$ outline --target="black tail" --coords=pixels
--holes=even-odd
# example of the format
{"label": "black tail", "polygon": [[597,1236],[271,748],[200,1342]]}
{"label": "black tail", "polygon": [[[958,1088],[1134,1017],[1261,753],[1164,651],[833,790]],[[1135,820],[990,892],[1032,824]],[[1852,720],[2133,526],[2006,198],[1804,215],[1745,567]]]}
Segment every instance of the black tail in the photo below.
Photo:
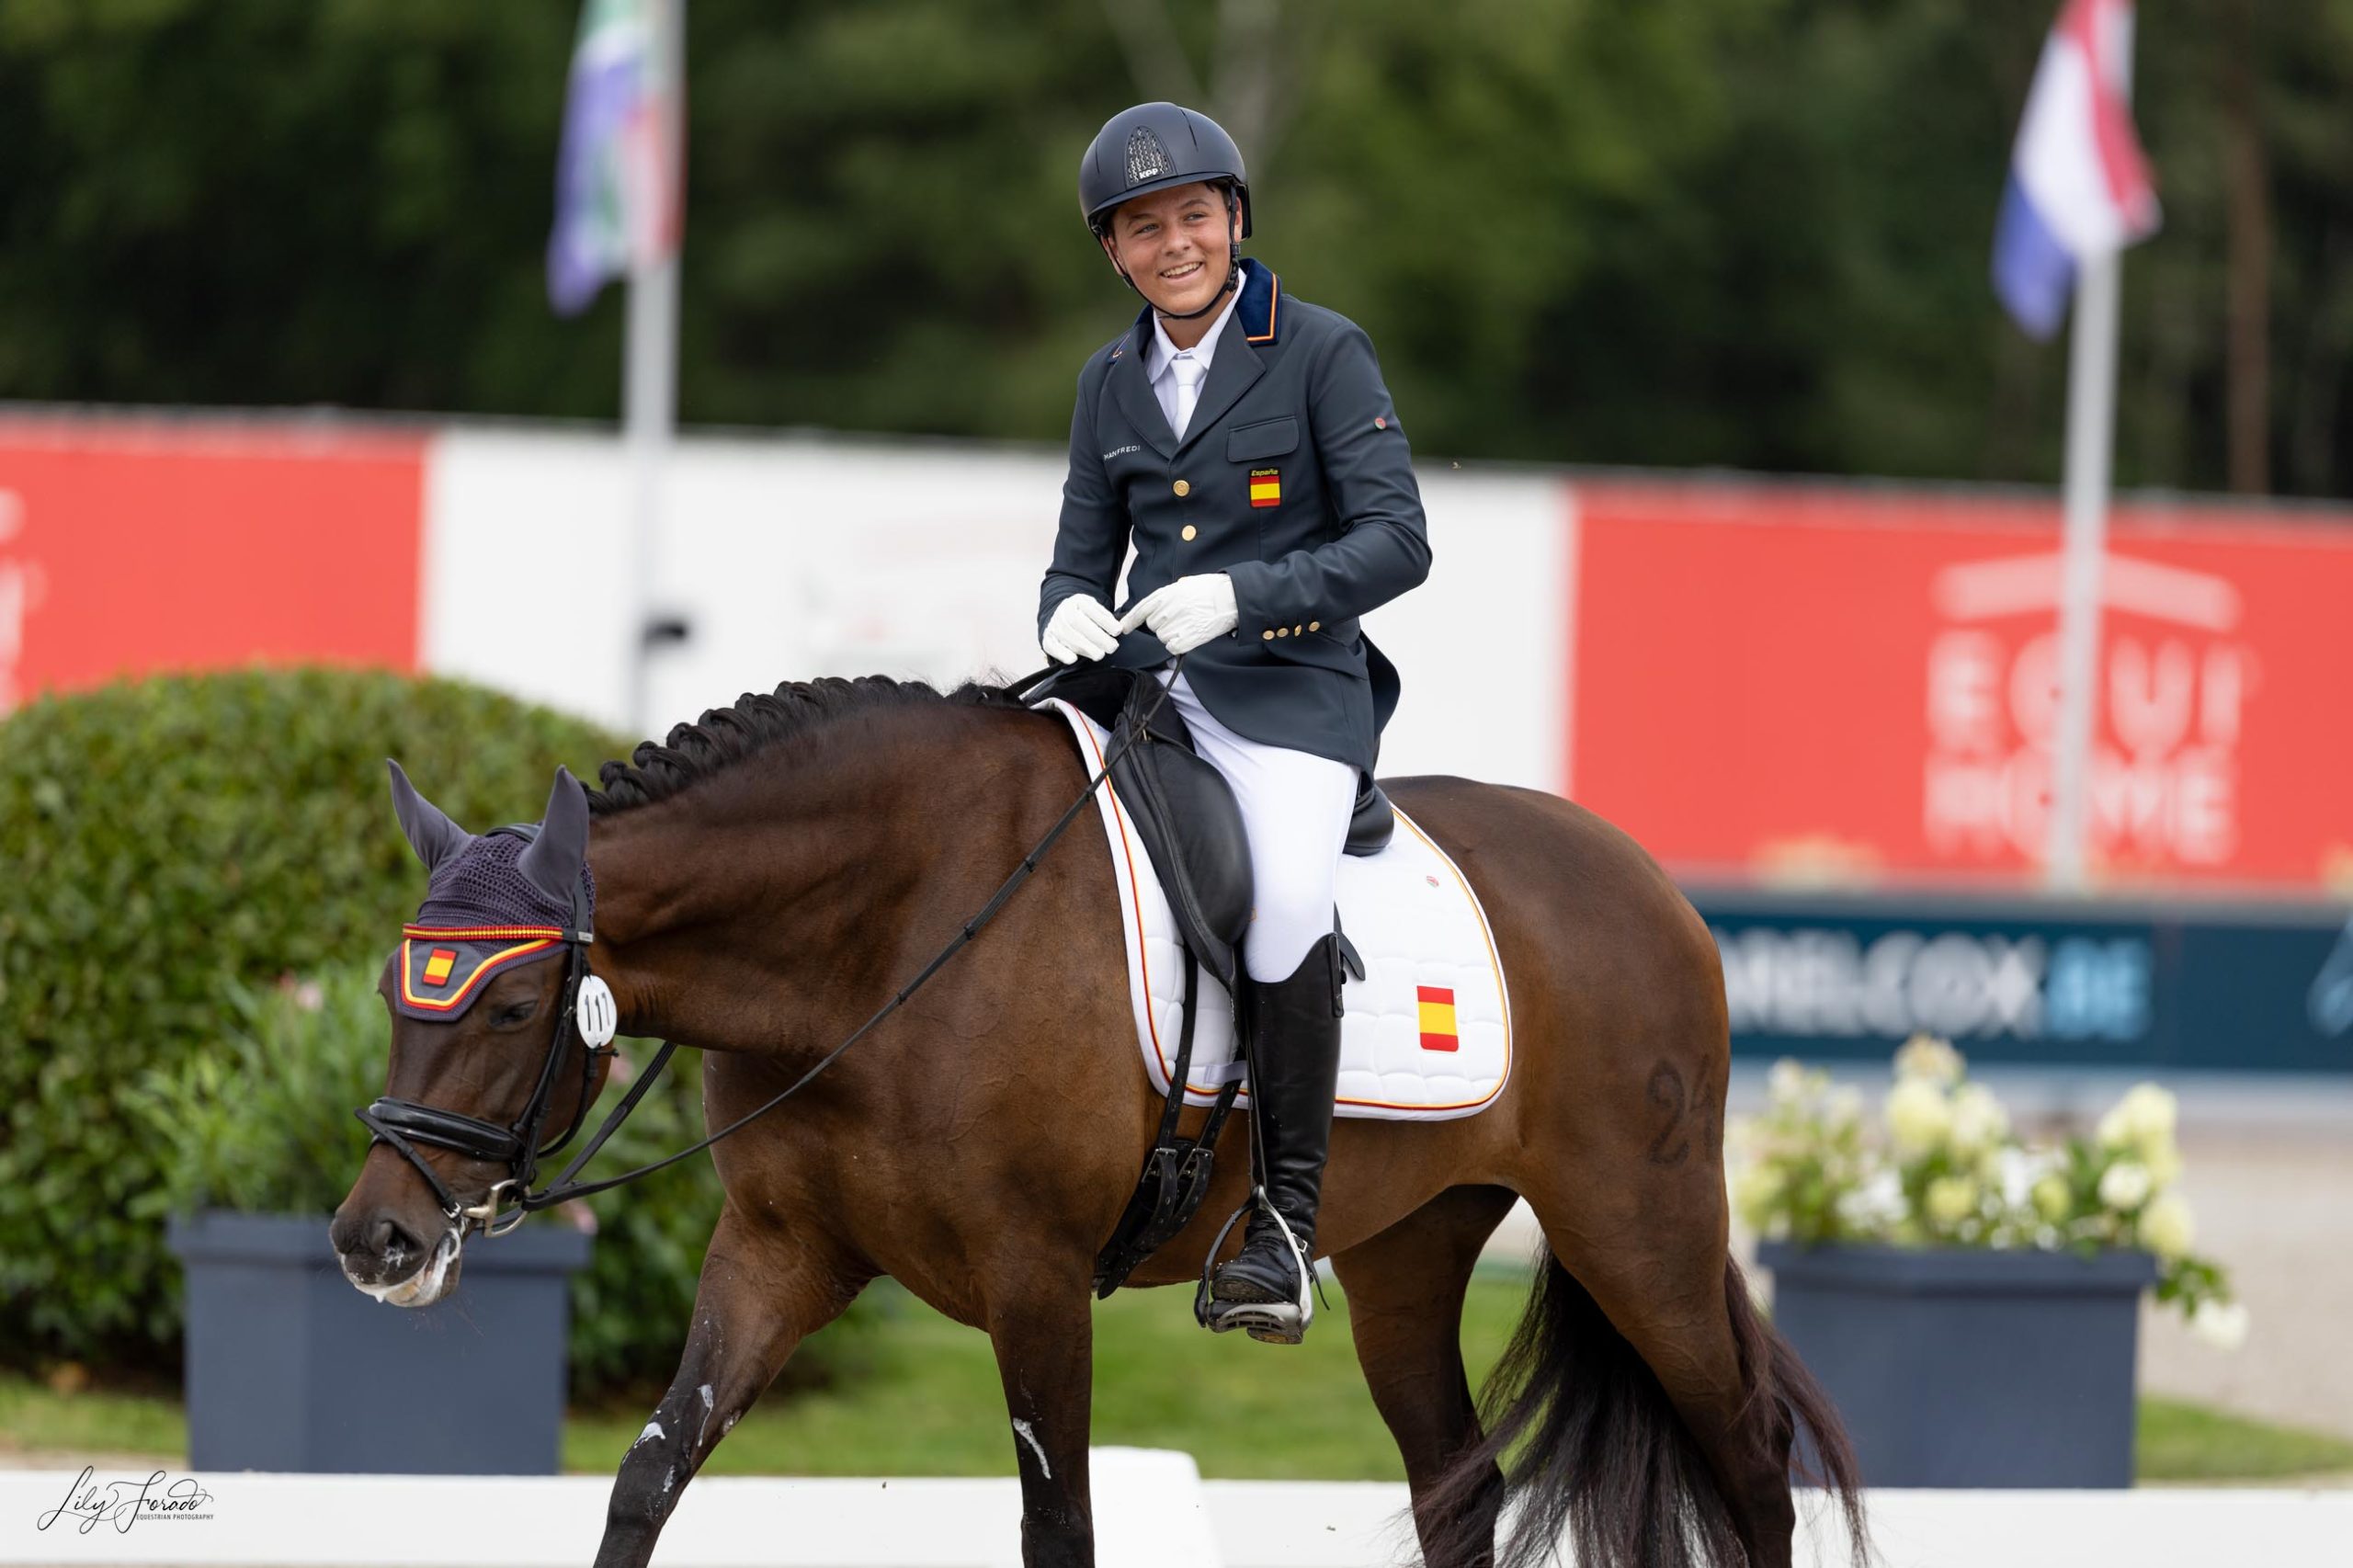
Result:
{"label": "black tail", "polygon": [[[1711,1468],[1647,1365],[1548,1248],[1529,1308],[1481,1396],[1482,1442],[1459,1456],[1415,1512],[1433,1527],[1425,1559],[1433,1564],[1487,1563],[1485,1530],[1495,1471],[1502,1466],[1517,1513],[1495,1550],[1495,1568],[1537,1568],[1566,1535],[1579,1568],[1733,1568],[1748,1561],[1739,1529]],[[1735,1264],[1726,1258],[1727,1301],[1753,1410],[1761,1399],[1784,1435],[1802,1422],[1847,1518],[1858,1563],[1867,1560],[1859,1477],[1849,1445],[1830,1403],[1788,1346],[1756,1312]]]}

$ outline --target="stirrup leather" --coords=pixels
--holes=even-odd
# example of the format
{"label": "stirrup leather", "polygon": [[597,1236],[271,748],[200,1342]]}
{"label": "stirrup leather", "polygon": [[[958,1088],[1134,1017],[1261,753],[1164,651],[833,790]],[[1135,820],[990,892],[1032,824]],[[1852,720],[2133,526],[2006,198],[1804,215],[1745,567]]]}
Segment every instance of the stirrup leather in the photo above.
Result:
{"label": "stirrup leather", "polygon": [[[1314,1266],[1282,1214],[1268,1199],[1262,1186],[1254,1184],[1249,1199],[1230,1216],[1209,1249],[1195,1301],[1196,1319],[1201,1325],[1221,1333],[1241,1328],[1262,1342],[1300,1343],[1314,1315]],[[1300,1283],[1297,1301],[1290,1302],[1217,1301],[1211,1295],[1212,1279],[1218,1266],[1218,1256],[1230,1232],[1255,1209],[1262,1209],[1273,1219],[1295,1262]]]}

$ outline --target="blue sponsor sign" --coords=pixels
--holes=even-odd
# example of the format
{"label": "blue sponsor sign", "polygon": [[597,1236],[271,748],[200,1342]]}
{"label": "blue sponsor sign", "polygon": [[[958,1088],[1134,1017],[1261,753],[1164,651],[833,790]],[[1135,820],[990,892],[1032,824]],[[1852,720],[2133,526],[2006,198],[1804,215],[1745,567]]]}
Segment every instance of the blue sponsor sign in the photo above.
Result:
{"label": "blue sponsor sign", "polygon": [[1687,889],[1714,935],[1722,957],[1734,1055],[1880,1060],[1916,1030],[1947,1036],[1978,1062],[2353,1074],[2353,927],[2342,908],[2313,904],[2253,907],[1839,894]]}

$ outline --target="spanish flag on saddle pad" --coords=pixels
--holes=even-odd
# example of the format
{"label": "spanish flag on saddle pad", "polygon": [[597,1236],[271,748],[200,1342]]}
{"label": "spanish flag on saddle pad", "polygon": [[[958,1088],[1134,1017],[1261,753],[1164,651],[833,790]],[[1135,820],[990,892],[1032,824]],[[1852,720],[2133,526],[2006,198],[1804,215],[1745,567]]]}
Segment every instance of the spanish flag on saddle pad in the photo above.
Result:
{"label": "spanish flag on saddle pad", "polygon": [[1421,1048],[1427,1051],[1455,1051],[1460,1048],[1454,990],[1450,987],[1417,986],[1417,1002]]}

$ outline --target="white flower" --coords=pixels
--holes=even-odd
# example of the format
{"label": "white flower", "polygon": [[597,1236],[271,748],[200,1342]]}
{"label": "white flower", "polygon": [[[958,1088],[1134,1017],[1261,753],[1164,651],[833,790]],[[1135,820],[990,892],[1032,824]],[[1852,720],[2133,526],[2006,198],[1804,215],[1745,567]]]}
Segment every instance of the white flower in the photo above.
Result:
{"label": "white flower", "polygon": [[1980,1195],[1978,1185],[1973,1179],[1963,1176],[1940,1176],[1930,1181],[1926,1190],[1924,1203],[1928,1217],[1938,1225],[1949,1228],[1975,1211]]}
{"label": "white flower", "polygon": [[2101,1201],[2111,1209],[2120,1211],[2132,1210],[2147,1199],[2151,1191],[2150,1176],[2145,1167],[2131,1161],[2120,1161],[2108,1167],[2100,1178],[2097,1190]]}
{"label": "white flower", "polygon": [[1834,1129],[1851,1127],[1861,1120],[1863,1107],[1863,1096],[1860,1089],[1851,1085],[1841,1085],[1832,1090],[1827,1100],[1827,1119]]}
{"label": "white flower", "polygon": [[1920,1080],[1943,1088],[1958,1084],[1965,1072],[1964,1059],[1948,1041],[1923,1031],[1913,1035],[1894,1056],[1894,1070],[1899,1081]]}
{"label": "white flower", "polygon": [[2122,1149],[2131,1145],[2132,1139],[2122,1107],[2120,1105],[2103,1115],[2096,1127],[2096,1138],[2098,1144],[2105,1149]]}
{"label": "white flower", "polygon": [[2154,1199],[2140,1218],[2140,1238],[2159,1256],[2169,1259],[2181,1257],[2188,1252],[2195,1239],[2194,1219],[2188,1204],[2177,1193],[2165,1193]]}
{"label": "white flower", "polygon": [[1991,1091],[1981,1085],[1972,1083],[1961,1085],[1951,1099],[1951,1142],[1956,1151],[1965,1154],[1988,1147],[2006,1136],[2009,1126],[2007,1115]]}
{"label": "white flower", "polygon": [[2177,1127],[2177,1102],[2174,1095],[2154,1083],[2142,1083],[2130,1089],[2115,1109],[2120,1114],[2125,1131],[2134,1143],[2144,1148],[2154,1142],[2173,1140]]}
{"label": "white flower", "polygon": [[1802,1064],[1793,1059],[1785,1057],[1776,1062],[1768,1074],[1768,1098],[1775,1106],[1790,1106],[1799,1102],[1805,1094],[1807,1074]]}
{"label": "white flower", "polygon": [[2225,1350],[2236,1350],[2244,1345],[2248,1332],[2248,1313],[2244,1304],[2209,1300],[2200,1303],[2190,1318],[2189,1326],[2193,1334],[2208,1344]]}
{"label": "white flower", "polygon": [[2142,1148],[2142,1163],[2148,1168],[2154,1189],[2161,1191],[2172,1186],[2181,1176],[2183,1163],[2177,1147],[2169,1135],[2163,1139],[2144,1143]]}
{"label": "white flower", "polygon": [[1918,1076],[1902,1079],[1886,1098],[1885,1112],[1892,1136],[1899,1151],[1911,1155],[1930,1153],[1941,1146],[1951,1129],[1952,1112],[1944,1091],[1935,1083]]}
{"label": "white flower", "polygon": [[2051,1167],[2050,1159],[2014,1145],[2006,1145],[1994,1152],[1988,1163],[1991,1167],[1984,1179],[1997,1191],[2004,1208],[2013,1210],[2023,1209],[2031,1202],[2034,1185]]}
{"label": "white flower", "polygon": [[1898,1173],[1883,1167],[1873,1172],[1861,1185],[1841,1195],[1836,1203],[1837,1213],[1849,1229],[1860,1236],[1886,1235],[1905,1215],[1905,1200]]}
{"label": "white flower", "polygon": [[2072,1206],[2072,1190],[2066,1179],[2061,1175],[2054,1173],[2043,1176],[2033,1184],[2032,1199],[2037,1213],[2048,1223],[2056,1224],[2066,1219]]}

